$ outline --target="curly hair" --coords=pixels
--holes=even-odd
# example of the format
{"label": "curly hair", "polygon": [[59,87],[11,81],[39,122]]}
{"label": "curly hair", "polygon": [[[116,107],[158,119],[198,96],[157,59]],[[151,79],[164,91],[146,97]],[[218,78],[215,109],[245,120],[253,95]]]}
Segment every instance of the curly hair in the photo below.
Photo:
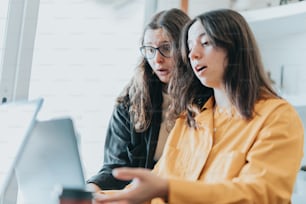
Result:
{"label": "curly hair", "polygon": [[[128,107],[135,130],[135,131],[140,132],[146,131],[152,121],[152,113],[155,111],[161,111],[162,100],[162,89],[163,85],[156,75],[153,74],[152,69],[146,59],[142,57],[140,64],[136,68],[134,75],[122,93],[117,99],[117,103],[123,103]],[[149,29],[155,30],[156,29],[162,29],[167,35],[172,44],[173,54],[173,59],[176,63],[182,61],[179,50],[180,38],[181,32],[184,26],[191,19],[183,11],[173,8],[175,9],[165,10],[155,14],[145,28],[143,32],[141,43],[143,44],[144,36],[145,32]]]}

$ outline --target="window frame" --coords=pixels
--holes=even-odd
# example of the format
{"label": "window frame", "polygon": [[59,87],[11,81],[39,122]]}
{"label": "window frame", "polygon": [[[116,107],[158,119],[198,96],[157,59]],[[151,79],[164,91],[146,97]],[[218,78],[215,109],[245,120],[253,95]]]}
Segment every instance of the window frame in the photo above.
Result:
{"label": "window frame", "polygon": [[29,86],[31,72],[33,53],[38,17],[40,0],[10,0],[9,3],[7,15],[7,20],[3,38],[3,51],[0,64],[1,77],[0,82],[0,103],[14,101],[28,98]]}

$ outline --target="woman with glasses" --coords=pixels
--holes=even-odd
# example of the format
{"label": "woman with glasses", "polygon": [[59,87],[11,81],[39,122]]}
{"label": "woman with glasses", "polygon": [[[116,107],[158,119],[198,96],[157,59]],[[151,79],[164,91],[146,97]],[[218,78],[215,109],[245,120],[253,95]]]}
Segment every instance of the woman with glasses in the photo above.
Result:
{"label": "woman with glasses", "polygon": [[[272,88],[263,66],[254,36],[246,21],[239,13],[232,10],[223,9],[208,12],[198,16],[188,23],[183,31],[182,46],[182,54],[187,66],[174,70],[180,73],[173,75],[173,86],[180,100],[173,100],[177,107],[182,106],[187,108],[177,120],[169,136],[162,156],[154,168],[153,173],[145,169],[138,169],[125,168],[117,169],[113,172],[117,179],[135,179],[129,187],[112,195],[96,195],[96,203],[115,203],[138,204],[156,197],[151,203],[190,204],[290,204],[295,181],[301,162],[303,154],[303,125],[296,111],[288,102],[280,98]],[[209,92],[211,96],[208,100],[199,102],[198,97]]]}
{"label": "woman with glasses", "polygon": [[178,51],[180,34],[183,27],[190,19],[184,12],[178,9],[172,9],[157,13],[146,26],[143,33],[142,42],[140,49],[143,58],[130,82],[117,99],[117,103],[110,119],[105,142],[104,153],[104,163],[102,169],[94,176],[87,181],[91,187],[97,190],[121,189],[127,185],[130,181],[123,181],[115,179],[112,174],[113,169],[119,167],[140,167],[152,169],[157,161],[160,157],[166,140],[173,123],[166,120],[166,112],[171,101],[168,91],[168,85],[173,71],[182,61]]}

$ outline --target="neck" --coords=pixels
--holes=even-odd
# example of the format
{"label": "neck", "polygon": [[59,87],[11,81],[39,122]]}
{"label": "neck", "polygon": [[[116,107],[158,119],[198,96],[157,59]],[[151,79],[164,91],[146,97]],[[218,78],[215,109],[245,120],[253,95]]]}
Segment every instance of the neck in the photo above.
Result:
{"label": "neck", "polygon": [[224,89],[214,89],[214,95],[216,106],[218,106],[222,108],[230,108],[232,105]]}

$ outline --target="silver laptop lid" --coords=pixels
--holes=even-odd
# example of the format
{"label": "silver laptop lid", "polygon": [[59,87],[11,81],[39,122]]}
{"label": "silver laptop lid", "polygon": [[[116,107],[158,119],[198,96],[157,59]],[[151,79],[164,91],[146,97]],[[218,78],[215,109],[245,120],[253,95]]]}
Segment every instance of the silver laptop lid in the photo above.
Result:
{"label": "silver laptop lid", "polygon": [[[24,101],[19,101],[0,105],[0,131],[1,129],[0,138],[0,203],[3,202],[4,195],[8,187],[9,183],[12,178],[14,174],[13,169],[19,154],[25,141],[28,134],[33,126],[37,114],[40,109],[44,99],[36,99],[38,100]],[[4,202],[5,204],[10,202]]]}
{"label": "silver laptop lid", "polygon": [[18,200],[24,204],[53,204],[58,202],[55,193],[55,189],[65,187],[85,189],[85,181],[82,166],[78,149],[78,144],[72,120],[68,118],[63,118],[61,119],[57,119],[45,121],[37,121],[27,141],[17,164],[16,169],[17,181],[19,189]]}

